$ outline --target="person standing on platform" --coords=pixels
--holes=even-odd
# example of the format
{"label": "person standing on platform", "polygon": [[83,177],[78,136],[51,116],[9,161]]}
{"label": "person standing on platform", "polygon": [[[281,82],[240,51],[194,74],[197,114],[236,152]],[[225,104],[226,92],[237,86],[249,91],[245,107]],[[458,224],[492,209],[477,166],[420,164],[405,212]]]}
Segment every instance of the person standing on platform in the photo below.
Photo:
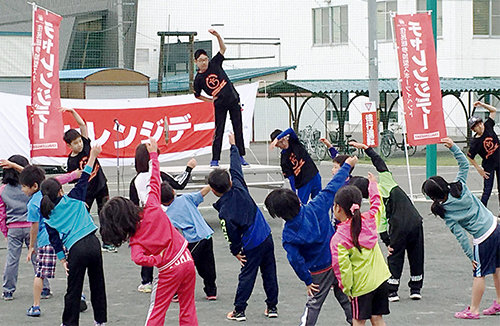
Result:
{"label": "person standing on platform", "polygon": [[[216,30],[210,28],[209,32],[217,38],[219,45],[219,51],[210,61],[205,50],[199,49],[194,53],[194,57],[198,72],[194,80],[194,94],[196,98],[206,102],[213,102],[215,110],[215,132],[212,147],[212,159],[209,166],[215,167],[219,166],[220,155],[227,113],[229,112],[237,147],[240,154],[240,161],[242,166],[246,166],[250,165],[244,160],[245,150],[242,128],[242,109],[240,103],[240,98],[235,88],[222,67],[226,47],[222,38]],[[212,98],[201,95],[202,90]]]}

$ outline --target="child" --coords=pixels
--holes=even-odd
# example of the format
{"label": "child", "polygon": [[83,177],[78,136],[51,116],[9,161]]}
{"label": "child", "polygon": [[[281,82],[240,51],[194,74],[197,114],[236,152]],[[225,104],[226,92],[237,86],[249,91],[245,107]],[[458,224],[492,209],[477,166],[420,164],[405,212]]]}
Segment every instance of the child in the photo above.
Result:
{"label": "child", "polygon": [[335,234],[332,238],[330,245],[332,256],[332,265],[340,287],[346,295],[350,296],[353,314],[353,325],[365,325],[366,320],[370,319],[372,325],[385,325],[382,315],[389,315],[389,306],[386,280],[391,276],[378,243],[377,230],[375,215],[379,211],[380,199],[376,181],[373,175],[369,173],[368,177],[370,181],[369,190],[371,207],[369,211],[361,214],[360,210],[362,195],[359,189],[353,186],[346,186],[340,189],[335,196],[334,205],[335,218],[341,222],[338,226]]}
{"label": "child", "polygon": [[239,261],[242,267],[239,276],[239,280],[234,303],[234,310],[228,313],[226,317],[231,320],[246,321],[245,311],[247,302],[251,295],[259,267],[262,275],[264,289],[267,297],[266,301],[267,307],[264,313],[267,317],[272,318],[278,317],[277,305],[278,301],[278,285],[276,273],[276,265],[274,253],[274,247],[270,228],[262,213],[251,197],[244,179],[238,149],[235,145],[234,134],[229,134],[229,141],[231,148],[229,173],[222,169],[215,169],[209,174],[208,181],[213,193],[220,198],[213,206],[219,213],[222,229],[226,234],[226,238],[230,244],[230,251]]}
{"label": "child", "polygon": [[[150,160],[148,151],[145,144],[141,144],[136,147],[135,154],[135,167],[137,174],[130,182],[129,193],[129,197],[132,202],[139,207],[143,207],[147,200],[150,189],[149,188],[149,183],[151,176],[149,165]],[[185,171],[181,174],[175,177],[163,172],[160,172],[161,180],[167,182],[175,189],[184,189],[190,178],[192,169],[196,167],[197,161],[193,158],[188,161]],[[153,267],[143,266],[141,268],[141,283],[138,287],[138,292],[150,293],[152,289],[153,275]]]}
{"label": "child", "polygon": [[[70,112],[73,116],[79,126],[81,134],[76,129],[71,129],[65,132],[63,139],[71,150],[71,152],[68,156],[67,165],[68,172],[81,169],[86,165],[89,155],[91,147],[91,142],[88,136],[87,128],[85,122],[77,112],[71,108],[61,108],[61,112]],[[107,180],[101,167],[97,159],[96,161],[89,179],[87,192],[85,200],[89,213],[95,199],[98,207],[98,212],[101,210],[104,204],[109,198],[109,193],[107,185]],[[103,243],[103,251],[112,252],[117,252],[116,247]]]}
{"label": "child", "polygon": [[[209,61],[206,51],[202,49],[195,50],[194,57],[198,70],[193,83],[195,97],[200,100],[214,104],[215,114],[215,130],[212,148],[212,159],[209,166],[218,167],[219,163],[223,137],[227,113],[229,113],[236,140],[236,144],[240,154],[240,163],[245,166],[249,165],[243,157],[245,154],[245,149],[242,128],[242,118],[240,100],[239,95],[222,67],[226,47],[222,38],[216,30],[210,28],[209,33],[213,35],[217,38],[220,48],[218,53]],[[205,91],[211,98],[201,95],[201,90]]]}
{"label": "child", "polygon": [[150,137],[150,144],[146,144],[152,164],[149,196],[142,211],[130,200],[122,197],[115,197],[107,202],[100,213],[101,235],[108,242],[118,246],[128,239],[131,247],[131,258],[137,265],[154,266],[158,267],[159,273],[154,285],[146,325],[164,325],[165,315],[174,295],[178,294],[180,308],[179,313],[179,325],[198,325],[194,297],[196,275],[193,260],[187,247],[188,243],[174,227],[164,212],[161,206],[161,193],[159,165],[156,141]]}
{"label": "child", "polygon": [[[410,279],[408,283],[410,290],[410,300],[421,300],[421,289],[423,285],[424,263],[424,244],[423,219],[404,190],[397,184],[382,158],[373,149],[362,143],[350,142],[350,145],[363,150],[371,159],[373,164],[379,173],[379,181],[378,188],[383,201],[381,207],[385,213],[377,214],[377,221],[378,229],[381,238],[388,247],[389,255],[387,260],[391,276],[388,281],[389,297],[390,302],[399,301],[398,289],[404,264],[405,250],[407,254],[410,268]],[[365,198],[368,194],[368,180],[361,177],[352,177],[350,184],[358,186]]]}
{"label": "child", "polygon": [[[40,185],[45,179],[45,171],[38,167],[29,165],[20,174],[19,179],[22,187],[22,191],[30,198],[27,207],[28,212],[27,219],[31,223],[29,248],[27,257],[27,261],[33,260],[36,264],[35,276],[33,284],[33,294],[34,304],[27,310],[27,315],[33,317],[37,317],[41,315],[40,304],[40,298],[47,299],[52,296],[48,279],[55,277],[55,269],[57,257],[53,247],[51,246],[42,216],[40,214],[40,204],[42,197],[40,189]],[[62,185],[80,177],[81,175],[81,170],[76,170],[70,173],[56,177],[56,178]],[[35,257],[31,257],[34,253]]]}
{"label": "child", "polygon": [[[473,279],[471,305],[462,311],[455,313],[455,318],[466,319],[479,319],[479,306],[485,287],[485,276],[493,274],[497,297],[491,306],[482,312],[486,315],[493,315],[500,312],[500,228],[497,224],[497,219],[468,188],[466,184],[469,169],[469,165],[465,156],[450,138],[445,138],[440,141],[452,152],[459,165],[459,170],[455,182],[449,183],[439,176],[435,176],[428,179],[422,184],[422,192],[434,201],[431,207],[431,212],[441,217],[460,243],[463,250],[472,263],[474,280]],[[473,236],[473,248],[471,248],[466,232]]]}
{"label": "child", "polygon": [[[491,113],[484,123],[481,118],[473,116],[468,121],[469,128],[473,130],[475,134],[471,140],[469,149],[467,156],[470,162],[484,179],[483,193],[480,201],[486,206],[492,191],[495,173],[496,173],[497,184],[499,192],[499,200],[500,198],[500,150],[498,149],[500,145],[498,137],[494,129],[496,112],[496,108],[490,105],[477,101],[472,104],[476,107],[482,106]],[[473,158],[478,154],[482,159],[481,168]]]}
{"label": "child", "polygon": [[13,294],[16,290],[19,262],[21,254],[23,243],[28,246],[30,240],[29,235],[31,223],[27,221],[27,205],[29,198],[22,191],[19,182],[19,174],[22,170],[24,166],[28,165],[28,160],[24,157],[20,155],[13,155],[6,161],[2,161],[3,171],[2,185],[0,188],[0,228],[2,232],[7,239],[7,254],[3,278],[3,299],[7,301],[13,300]]}
{"label": "child", "polygon": [[288,189],[277,189],[272,191],[265,200],[265,204],[272,218],[278,217],[285,220],[282,238],[284,248],[287,252],[287,257],[296,274],[306,284],[308,297],[304,314],[301,319],[303,325],[315,325],[324,302],[332,286],[336,298],[344,310],[347,323],[352,324],[352,311],[347,296],[339,289],[337,281],[331,267],[331,255],[329,246],[330,240],[334,232],[328,213],[333,203],[333,199],[338,189],[343,186],[350,169],[356,162],[357,158],[353,157],[347,159],[345,164],[319,194],[307,204],[301,203],[297,195]]}
{"label": "child", "polygon": [[280,163],[284,176],[289,179],[291,189],[296,192],[300,200],[304,204],[308,202],[309,198],[313,199],[318,194],[321,189],[321,177],[317,168],[314,162],[304,147],[299,140],[293,129],[290,128],[284,131],[277,129],[272,132],[270,136],[272,142],[270,148],[277,147],[281,149],[281,156]]}
{"label": "child", "polygon": [[177,197],[171,185],[167,182],[163,182],[161,186],[161,197],[162,207],[174,226],[179,230],[181,230],[184,237],[188,242],[188,246],[194,261],[197,271],[204,281],[204,290],[206,294],[206,299],[210,301],[216,300],[217,296],[215,260],[213,249],[213,231],[201,215],[197,207],[203,201],[203,197],[207,195],[210,191],[210,186],[206,186],[197,192],[189,193]]}
{"label": "child", "polygon": [[[50,242],[67,273],[67,289],[64,299],[64,309],[62,317],[62,325],[78,325],[79,320],[81,296],[86,270],[88,274],[95,325],[104,325],[107,319],[107,306],[103,266],[100,242],[95,235],[97,228],[93,221],[91,216],[86,207],[85,201],[88,181],[98,154],[101,150],[100,146],[91,148],[90,156],[81,176],[75,186],[68,195],[64,195],[60,182],[54,178],[50,178],[42,182],[41,191],[43,196],[40,206],[40,211],[44,219]],[[62,245],[68,250],[67,259]]]}

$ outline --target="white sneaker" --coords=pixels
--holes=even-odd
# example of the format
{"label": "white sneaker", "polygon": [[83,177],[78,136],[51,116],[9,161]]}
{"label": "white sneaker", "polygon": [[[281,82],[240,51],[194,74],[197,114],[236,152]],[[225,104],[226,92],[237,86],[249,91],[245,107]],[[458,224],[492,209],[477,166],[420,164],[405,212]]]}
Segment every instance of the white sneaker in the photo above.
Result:
{"label": "white sneaker", "polygon": [[389,293],[388,298],[389,302],[398,302],[400,299],[397,293],[393,292],[395,293]]}
{"label": "white sneaker", "polygon": [[138,287],[138,291],[140,292],[147,293],[151,293],[152,291],[152,285],[151,283],[148,283],[144,284],[140,284]]}

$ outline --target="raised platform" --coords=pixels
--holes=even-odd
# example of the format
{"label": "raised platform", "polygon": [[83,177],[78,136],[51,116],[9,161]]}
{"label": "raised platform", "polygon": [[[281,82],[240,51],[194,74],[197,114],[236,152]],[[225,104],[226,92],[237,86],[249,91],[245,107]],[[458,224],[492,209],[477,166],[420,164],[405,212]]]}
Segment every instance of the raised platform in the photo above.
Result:
{"label": "raised platform", "polygon": [[[253,187],[257,188],[270,189],[281,188],[284,184],[284,180],[280,166],[276,166],[252,164],[249,166],[242,168],[248,187]],[[214,168],[207,165],[197,165],[192,171],[191,176],[191,180],[186,187],[185,190],[193,190],[200,189],[207,184],[209,174]],[[174,176],[180,174],[185,170],[186,166],[165,166],[160,168],[161,171],[168,173]],[[229,169],[229,164],[221,164],[218,168]]]}

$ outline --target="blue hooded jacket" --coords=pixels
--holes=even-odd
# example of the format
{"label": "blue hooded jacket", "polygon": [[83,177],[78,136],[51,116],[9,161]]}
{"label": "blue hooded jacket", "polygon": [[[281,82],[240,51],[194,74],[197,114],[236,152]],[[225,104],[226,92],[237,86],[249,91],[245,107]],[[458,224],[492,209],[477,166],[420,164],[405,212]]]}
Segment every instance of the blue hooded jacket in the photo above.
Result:
{"label": "blue hooded jacket", "polygon": [[283,246],[287,253],[287,257],[292,267],[299,278],[307,285],[312,283],[311,273],[320,271],[331,266],[330,241],[334,233],[333,227],[330,221],[329,211],[333,204],[335,194],[341,187],[345,185],[345,181],[349,174],[351,166],[345,162],[324,189],[320,191],[317,196],[306,204],[302,205],[298,215],[286,222],[283,230],[282,239]]}

